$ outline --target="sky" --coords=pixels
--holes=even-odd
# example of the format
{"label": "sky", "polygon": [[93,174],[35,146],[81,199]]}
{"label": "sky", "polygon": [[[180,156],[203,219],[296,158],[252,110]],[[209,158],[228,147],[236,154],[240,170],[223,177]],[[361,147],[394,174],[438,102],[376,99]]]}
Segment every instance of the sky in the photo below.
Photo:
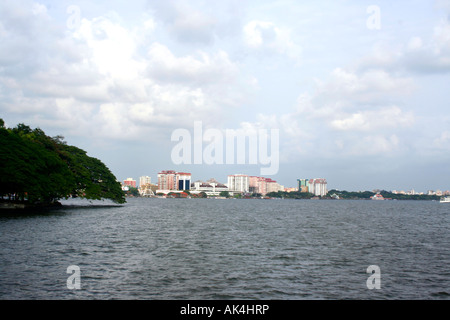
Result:
{"label": "sky", "polygon": [[[247,160],[242,164],[226,161],[225,136],[217,133],[233,130],[243,135],[253,133],[262,142],[262,131],[268,134],[269,154],[279,157],[279,166],[268,176],[286,187],[295,187],[299,178],[326,178],[329,188],[353,191],[380,189],[425,191],[450,188],[450,1],[439,0],[391,1],[241,1],[157,0],[123,1],[55,1],[1,0],[0,5],[0,116],[9,128],[21,123],[44,130],[50,136],[63,135],[68,144],[80,147],[106,164],[118,180],[149,175],[156,184],[157,173],[163,170],[190,172],[194,181],[214,178],[226,184],[228,174],[261,175],[268,162],[264,162],[261,146],[249,148]],[[189,142],[186,133],[190,133],[193,160],[180,163],[174,157],[174,149]],[[194,161],[194,153],[208,154],[213,146],[215,160],[222,154],[224,161]],[[201,125],[203,135],[195,138],[195,124]],[[184,137],[174,138],[175,132],[184,132]],[[177,155],[188,156],[187,148]],[[250,162],[250,153],[257,159]]]}

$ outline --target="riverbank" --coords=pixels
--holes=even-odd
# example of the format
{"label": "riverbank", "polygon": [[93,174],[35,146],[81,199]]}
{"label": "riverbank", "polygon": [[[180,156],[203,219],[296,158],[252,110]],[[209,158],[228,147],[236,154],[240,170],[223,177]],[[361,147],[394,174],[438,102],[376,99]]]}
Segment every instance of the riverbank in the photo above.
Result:
{"label": "riverbank", "polygon": [[1,201],[0,204],[0,210],[24,210],[28,209],[45,208],[51,208],[60,207],[63,205],[59,202],[47,203],[42,203],[34,204],[22,202],[5,201]]}

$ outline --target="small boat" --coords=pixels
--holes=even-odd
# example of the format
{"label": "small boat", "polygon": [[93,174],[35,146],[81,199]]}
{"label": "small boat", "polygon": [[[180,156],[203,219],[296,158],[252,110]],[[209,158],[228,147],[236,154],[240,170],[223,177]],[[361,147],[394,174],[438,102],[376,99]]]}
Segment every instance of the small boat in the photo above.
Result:
{"label": "small boat", "polygon": [[447,197],[443,197],[440,199],[440,203],[450,203],[450,196],[445,196]]}
{"label": "small boat", "polygon": [[370,198],[373,200],[385,200],[385,198],[379,193],[376,194]]}

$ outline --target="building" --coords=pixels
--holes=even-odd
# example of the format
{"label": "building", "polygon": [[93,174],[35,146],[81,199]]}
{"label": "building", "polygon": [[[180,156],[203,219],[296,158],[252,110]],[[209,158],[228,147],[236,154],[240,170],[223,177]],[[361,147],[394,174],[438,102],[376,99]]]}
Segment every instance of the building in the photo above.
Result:
{"label": "building", "polygon": [[249,177],[248,175],[240,174],[237,174],[233,175],[228,175],[228,181],[227,186],[230,191],[234,191],[238,192],[247,193],[249,192]]}
{"label": "building", "polygon": [[191,174],[183,172],[178,172],[171,170],[165,170],[158,173],[158,190],[189,190],[191,183]]}
{"label": "building", "polygon": [[122,185],[125,187],[131,187],[136,188],[136,180],[135,180],[131,178],[127,178],[127,179],[123,181]]}
{"label": "building", "polygon": [[191,173],[187,173],[181,172],[183,173],[177,173],[177,190],[190,190],[191,180]]}
{"label": "building", "polygon": [[176,182],[176,172],[172,170],[166,170],[158,173],[158,188],[161,190],[175,190]]}
{"label": "building", "polygon": [[146,185],[151,184],[151,177],[147,176],[141,176],[139,179],[139,185],[140,187]]}
{"label": "building", "polygon": [[267,193],[273,192],[284,191],[284,186],[283,186],[279,184],[275,181],[271,179],[266,179],[266,189]]}
{"label": "building", "polygon": [[323,196],[327,195],[328,192],[327,187],[327,183],[326,179],[320,178],[316,179],[298,179],[298,191],[301,192],[308,192],[313,194],[316,196]]}
{"label": "building", "polygon": [[273,192],[283,191],[284,187],[278,184],[276,181],[269,178],[253,176],[249,176],[249,192],[252,193],[258,193],[264,195],[268,193]]}
{"label": "building", "polygon": [[147,176],[141,176],[139,179],[139,187],[138,189],[141,196],[154,196],[157,189],[157,186],[151,183],[151,177]]}
{"label": "building", "polygon": [[219,196],[221,192],[225,191],[229,192],[230,195],[233,195],[233,193],[229,191],[228,187],[225,185],[219,182],[214,179],[209,180],[205,182],[201,181],[198,181],[191,183],[191,193],[197,193],[204,192],[209,196]]}
{"label": "building", "polygon": [[250,176],[249,179],[249,192],[252,193],[266,193],[266,188],[265,184],[262,183],[262,179],[264,179],[265,178],[254,176]]}
{"label": "building", "polygon": [[326,196],[328,192],[327,187],[327,183],[326,179],[318,178],[320,179],[310,179],[309,184],[309,192],[317,196]]}
{"label": "building", "polygon": [[309,183],[310,179],[297,179],[298,183],[298,191],[301,192],[305,193],[309,192]]}

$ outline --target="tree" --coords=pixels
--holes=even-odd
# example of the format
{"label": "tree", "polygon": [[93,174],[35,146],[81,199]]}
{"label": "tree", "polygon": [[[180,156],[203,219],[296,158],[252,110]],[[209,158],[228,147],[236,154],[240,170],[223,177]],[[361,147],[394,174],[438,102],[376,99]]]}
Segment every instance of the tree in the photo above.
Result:
{"label": "tree", "polygon": [[37,141],[37,135],[28,126],[20,125],[11,131],[4,128],[0,129],[1,138],[0,149],[0,157],[1,161],[0,172],[0,189],[2,194],[8,194],[9,199],[24,201],[26,197],[29,202],[53,202],[57,199],[64,197],[70,192],[73,181],[72,176],[65,163],[54,151],[51,147]]}
{"label": "tree", "polygon": [[[85,151],[73,146],[68,146],[63,140],[62,136],[51,138],[38,128],[34,130],[23,124],[19,124],[11,130],[0,125],[0,192],[1,196],[7,195],[9,200],[26,201],[30,203],[52,203],[72,195],[92,199],[100,199],[105,198],[110,199],[117,203],[125,203],[125,197],[120,185],[112,173],[100,160],[87,156]],[[5,123],[1,119],[0,124]]]}
{"label": "tree", "polygon": [[229,191],[221,191],[219,195],[219,196],[229,198],[230,196]]}
{"label": "tree", "polygon": [[125,203],[125,196],[117,179],[105,165],[98,159],[87,156],[86,152],[83,150],[73,146],[61,145],[62,150],[62,154],[73,174],[75,178],[75,187],[73,193],[81,197],[89,199],[99,200],[103,198],[110,199],[117,203]]}
{"label": "tree", "polygon": [[125,193],[128,195],[130,195],[134,197],[139,197],[140,195],[138,188],[132,187],[130,186],[128,191]]}

